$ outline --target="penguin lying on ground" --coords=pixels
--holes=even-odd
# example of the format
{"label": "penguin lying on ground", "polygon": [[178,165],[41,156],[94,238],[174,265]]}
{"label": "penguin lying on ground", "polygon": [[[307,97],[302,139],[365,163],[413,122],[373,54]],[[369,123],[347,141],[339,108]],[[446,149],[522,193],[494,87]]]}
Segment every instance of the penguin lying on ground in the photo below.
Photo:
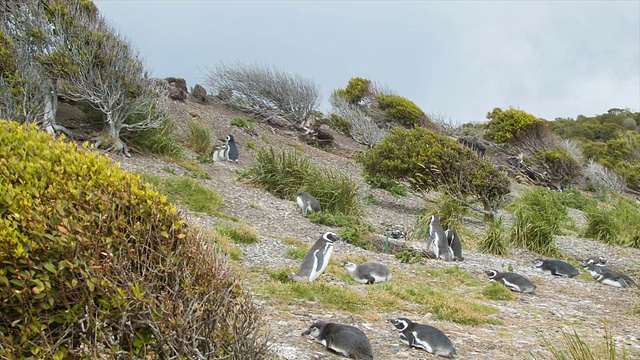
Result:
{"label": "penguin lying on ground", "polygon": [[289,274],[289,278],[293,281],[298,281],[302,279],[307,279],[312,282],[319,277],[326,268],[333,250],[334,242],[343,239],[334,233],[330,232],[327,232],[318,239],[306,254],[297,273],[293,273]]}
{"label": "penguin lying on ground", "polygon": [[536,267],[536,268],[545,273],[556,276],[566,277],[570,278],[579,275],[580,273],[574,266],[566,262],[560,260],[550,259],[542,260],[544,259],[537,259],[533,261]]}
{"label": "penguin lying on ground", "polygon": [[510,272],[499,272],[496,270],[485,270],[484,272],[488,275],[491,281],[496,281],[501,283],[507,287],[511,290],[515,292],[530,293],[534,291],[537,287],[530,280],[519,274],[514,273]]}
{"label": "penguin lying on ground", "polygon": [[590,256],[592,257],[588,257],[582,265],[583,265],[583,268],[585,265],[592,264],[598,266],[606,266],[606,261],[608,260],[604,257],[600,256]]}
{"label": "penguin lying on ground", "polygon": [[358,265],[352,262],[343,261],[343,264],[353,279],[359,283],[370,284],[387,281],[391,278],[392,275],[389,269],[383,264],[372,262],[366,262]]}
{"label": "penguin lying on ground", "polygon": [[628,276],[618,272],[609,269],[605,266],[599,266],[593,262],[583,264],[583,268],[590,273],[595,280],[603,284],[609,285],[617,287],[626,288],[633,286],[637,286],[633,280]]}
{"label": "penguin lying on ground", "polygon": [[311,335],[317,342],[322,344],[328,349],[344,356],[360,360],[373,360],[373,354],[369,340],[363,332],[354,326],[334,323],[329,323],[318,321],[311,325],[308,330],[303,332],[301,336]]}
{"label": "penguin lying on ground", "polygon": [[397,319],[387,319],[400,333],[399,337],[402,342],[410,347],[424,350],[430,353],[445,357],[452,357],[456,353],[454,345],[444,332],[432,326],[423,324],[415,323],[406,318],[399,318]]}

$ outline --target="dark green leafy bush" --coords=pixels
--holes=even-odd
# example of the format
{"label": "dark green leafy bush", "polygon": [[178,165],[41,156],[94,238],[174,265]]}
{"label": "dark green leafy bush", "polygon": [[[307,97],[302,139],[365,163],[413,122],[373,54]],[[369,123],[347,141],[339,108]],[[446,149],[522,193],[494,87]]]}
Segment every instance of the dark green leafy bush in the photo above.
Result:
{"label": "dark green leafy bush", "polygon": [[266,340],[258,332],[261,323],[259,312],[226,263],[226,257],[213,246],[208,246],[183,223],[177,210],[152,188],[97,153],[51,137],[32,126],[21,126],[14,122],[0,121],[0,262],[0,284],[2,291],[0,306],[0,357],[10,359],[35,358],[95,359],[102,358],[269,358]]}
{"label": "dark green leafy bush", "polygon": [[350,136],[351,130],[353,126],[350,121],[332,112],[329,117],[329,127],[347,136]]}
{"label": "dark green leafy bush", "polygon": [[534,157],[534,160],[540,168],[545,170],[546,176],[556,188],[563,189],[573,184],[577,183],[581,175],[581,165],[566,151],[556,147],[554,150],[542,150],[537,152]]}

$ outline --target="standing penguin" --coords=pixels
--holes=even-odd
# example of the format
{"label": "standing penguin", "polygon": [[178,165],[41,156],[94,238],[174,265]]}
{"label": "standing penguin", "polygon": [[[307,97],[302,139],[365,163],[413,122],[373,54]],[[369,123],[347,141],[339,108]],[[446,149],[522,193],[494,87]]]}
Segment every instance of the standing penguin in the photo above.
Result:
{"label": "standing penguin", "polygon": [[391,278],[392,275],[390,270],[383,264],[372,262],[366,262],[358,265],[352,262],[343,261],[343,264],[353,279],[358,282],[364,284],[370,284],[387,281]]}
{"label": "standing penguin", "polygon": [[515,292],[530,293],[536,289],[536,285],[531,282],[530,280],[523,276],[515,273],[509,272],[499,272],[496,270],[485,270],[484,272],[488,275],[491,281],[496,281],[501,283],[511,290]]}
{"label": "standing penguin", "polygon": [[453,229],[449,229],[445,231],[445,235],[450,248],[453,254],[453,261],[463,261],[464,259],[462,256],[462,247],[461,240],[458,234]]}
{"label": "standing penguin", "polygon": [[393,324],[400,333],[400,341],[411,347],[424,350],[430,353],[445,357],[452,357],[456,353],[454,345],[444,332],[432,326],[423,324],[415,323],[406,318],[386,319]]}
{"label": "standing penguin", "polygon": [[232,135],[228,135],[226,139],[226,142],[228,150],[227,157],[227,161],[231,161],[235,163],[239,163],[239,152],[236,144],[234,139]]}
{"label": "standing penguin", "polygon": [[311,335],[317,342],[322,344],[328,349],[346,357],[361,360],[373,360],[373,354],[369,340],[363,332],[354,326],[334,323],[329,323],[318,321],[311,325],[308,330],[303,332],[301,336]]}
{"label": "standing penguin", "polygon": [[302,213],[303,217],[306,217],[309,210],[316,212],[321,211],[321,206],[318,200],[313,197],[313,196],[306,192],[299,192],[296,197],[296,201]]}
{"label": "standing penguin", "polygon": [[579,275],[580,273],[574,266],[566,262],[560,260],[550,259],[542,260],[544,259],[535,259],[534,262],[536,268],[545,273],[557,276],[566,277],[570,278]]}
{"label": "standing penguin", "polygon": [[326,268],[333,250],[334,242],[342,239],[334,233],[330,232],[327,232],[318,239],[306,254],[297,273],[293,273],[289,274],[289,278],[293,281],[298,281],[305,278],[312,282],[319,277]]}
{"label": "standing penguin", "polygon": [[433,244],[434,248],[435,259],[439,259],[441,258],[446,261],[450,261],[454,258],[453,252],[449,246],[446,235],[440,223],[440,219],[438,215],[432,215],[430,225],[430,229],[429,236],[427,242],[427,251]]}

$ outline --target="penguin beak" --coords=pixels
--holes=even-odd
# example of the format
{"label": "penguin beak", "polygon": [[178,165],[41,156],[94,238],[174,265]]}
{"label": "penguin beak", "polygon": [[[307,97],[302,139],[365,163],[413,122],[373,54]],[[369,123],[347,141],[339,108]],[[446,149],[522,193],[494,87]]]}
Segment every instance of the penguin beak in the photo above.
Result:
{"label": "penguin beak", "polygon": [[342,264],[345,265],[347,264],[347,261],[346,260],[342,260]]}
{"label": "penguin beak", "polygon": [[302,332],[301,336],[305,336],[310,335],[311,331],[309,330],[305,330],[307,331]]}

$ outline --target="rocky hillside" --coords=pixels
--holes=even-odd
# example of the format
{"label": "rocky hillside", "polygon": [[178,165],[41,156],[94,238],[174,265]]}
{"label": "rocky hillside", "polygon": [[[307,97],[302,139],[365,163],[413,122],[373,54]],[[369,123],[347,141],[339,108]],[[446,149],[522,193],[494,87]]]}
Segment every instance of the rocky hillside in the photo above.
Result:
{"label": "rocky hillside", "polygon": [[[264,271],[290,268],[295,269],[299,262],[286,254],[293,247],[294,239],[311,245],[325,230],[339,233],[340,229],[314,224],[300,215],[294,201],[280,199],[251,185],[237,180],[236,171],[250,166],[254,153],[248,146],[251,142],[256,146],[293,147],[303,152],[321,167],[338,169],[361,182],[362,196],[370,195],[377,201],[365,203],[366,217],[382,238],[386,228],[393,226],[409,231],[420,211],[439,195],[432,193],[425,198],[412,194],[398,199],[379,189],[372,189],[364,183],[358,166],[353,159],[353,153],[366,149],[341,135],[333,132],[334,144],[327,152],[308,145],[301,140],[301,133],[264,123],[256,123],[255,130],[248,132],[229,124],[232,119],[247,115],[225,107],[212,99],[206,104],[188,98],[185,102],[175,101],[170,107],[177,124],[174,135],[180,140],[186,139],[186,122],[192,118],[199,118],[210,124],[219,139],[231,133],[239,144],[240,164],[224,163],[202,164],[212,179],[199,181],[219,194],[224,200],[226,213],[247,223],[259,233],[261,241],[257,244],[239,245],[243,255],[237,266],[264,312],[265,330],[271,334],[274,349],[280,359],[326,359],[341,358],[326,351],[323,346],[301,335],[315,320],[351,324],[363,330],[370,339],[376,359],[430,359],[434,357],[423,351],[408,348],[399,341],[397,332],[386,318],[405,317],[440,328],[450,337],[457,349],[457,359],[521,359],[549,355],[543,337],[557,345],[563,331],[576,331],[587,343],[603,344],[604,322],[608,323],[619,350],[624,349],[630,358],[640,358],[640,318],[638,314],[630,315],[628,310],[640,307],[639,289],[622,289],[600,284],[584,276],[569,279],[552,277],[535,271],[533,264],[536,254],[514,249],[508,259],[475,252],[469,245],[464,248],[465,261],[453,263],[425,259],[416,264],[401,263],[394,255],[367,251],[345,243],[336,244],[331,261],[334,271],[326,273],[314,283],[320,293],[325,283],[369,296],[371,288],[336,275],[345,270],[338,265],[346,257],[381,262],[392,270],[394,278],[410,279],[416,284],[432,286],[437,290],[443,287],[458,296],[451,300],[466,299],[497,309],[488,323],[469,325],[440,320],[436,316],[408,303],[402,311],[377,312],[375,304],[356,313],[338,311],[323,307],[320,302],[301,299],[285,301],[274,299],[259,285],[271,281]],[[432,271],[444,271],[455,266],[479,281],[489,282],[482,270],[511,268],[531,279],[539,288],[532,294],[517,295],[515,300],[490,300],[477,294],[478,290],[464,281],[454,281],[443,285]],[[625,272],[640,281],[640,251],[606,245],[572,235],[558,237],[558,246],[577,262],[591,255],[607,256],[611,267]],[[135,155],[130,158],[112,156],[126,170],[147,172],[163,177],[185,174],[186,170],[169,159]],[[182,209],[185,215],[194,226],[211,227],[220,219]],[[485,231],[480,223],[470,218],[466,226],[477,232]],[[424,242],[407,239],[404,245],[418,249],[424,248]],[[579,224],[584,221],[580,212],[574,210],[572,214]],[[523,186],[513,183],[513,192],[523,191]]]}

